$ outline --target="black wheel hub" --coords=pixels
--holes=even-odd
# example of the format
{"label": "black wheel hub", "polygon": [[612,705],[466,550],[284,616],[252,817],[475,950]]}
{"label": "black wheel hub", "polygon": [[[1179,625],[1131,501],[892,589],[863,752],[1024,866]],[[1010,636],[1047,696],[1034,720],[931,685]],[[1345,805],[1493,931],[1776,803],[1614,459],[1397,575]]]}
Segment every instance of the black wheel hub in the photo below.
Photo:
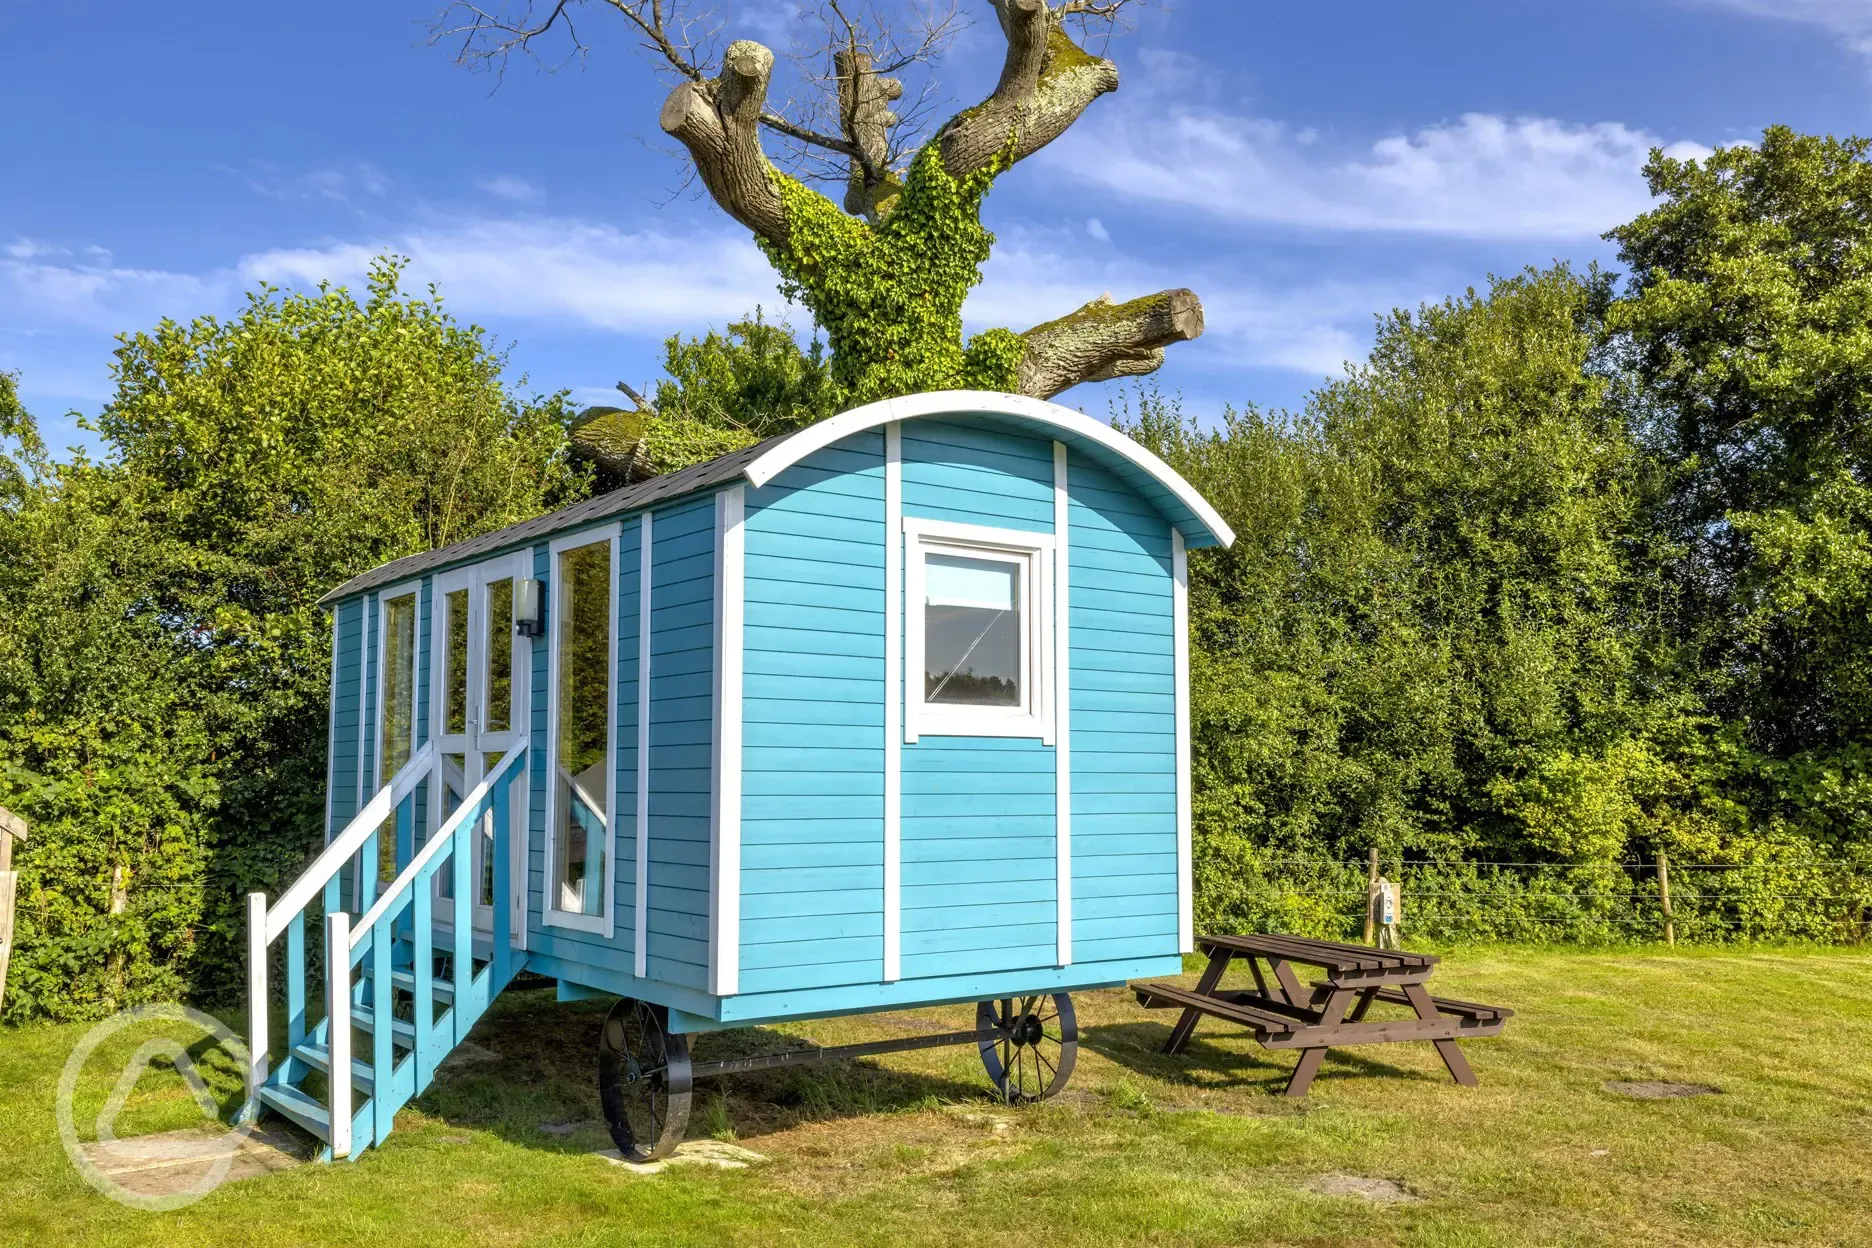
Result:
{"label": "black wheel hub", "polygon": [[1036,1014],[1026,1012],[1013,1024],[1011,1038],[1015,1044],[1024,1047],[1033,1047],[1040,1041],[1044,1034],[1043,1026]]}

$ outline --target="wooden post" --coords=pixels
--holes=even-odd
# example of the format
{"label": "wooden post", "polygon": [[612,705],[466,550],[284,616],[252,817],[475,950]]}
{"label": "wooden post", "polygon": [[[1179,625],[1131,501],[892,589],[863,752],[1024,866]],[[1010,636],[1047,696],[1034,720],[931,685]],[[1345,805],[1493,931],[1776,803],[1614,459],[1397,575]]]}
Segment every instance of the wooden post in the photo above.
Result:
{"label": "wooden post", "polygon": [[28,837],[27,823],[4,807],[0,807],[0,1004],[3,1004],[5,986],[12,947],[15,921],[18,874],[12,867],[13,842],[17,840],[23,843]]}
{"label": "wooden post", "polygon": [[1661,849],[1657,855],[1658,886],[1664,921],[1664,929],[1667,946],[1674,947],[1674,922],[1670,894],[1667,855]]}
{"label": "wooden post", "polygon": [[1369,945],[1374,943],[1375,929],[1374,909],[1376,902],[1376,893],[1379,876],[1379,851],[1375,846],[1370,850],[1368,870],[1368,889],[1364,933],[1364,944]]}

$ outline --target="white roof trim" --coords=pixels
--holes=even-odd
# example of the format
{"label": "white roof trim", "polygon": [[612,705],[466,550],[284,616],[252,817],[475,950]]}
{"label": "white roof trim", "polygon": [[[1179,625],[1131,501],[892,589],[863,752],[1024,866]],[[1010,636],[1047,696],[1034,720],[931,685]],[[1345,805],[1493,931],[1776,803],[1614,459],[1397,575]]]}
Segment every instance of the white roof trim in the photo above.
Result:
{"label": "white roof trim", "polygon": [[1100,421],[1054,403],[1025,396],[989,391],[956,390],[921,393],[867,404],[827,418],[788,437],[747,464],[744,475],[756,488],[766,485],[780,473],[814,453],[856,433],[906,419],[978,412],[1014,416],[1070,433],[1098,445],[1142,469],[1184,505],[1223,547],[1233,544],[1234,532],[1200,493],[1152,452]]}

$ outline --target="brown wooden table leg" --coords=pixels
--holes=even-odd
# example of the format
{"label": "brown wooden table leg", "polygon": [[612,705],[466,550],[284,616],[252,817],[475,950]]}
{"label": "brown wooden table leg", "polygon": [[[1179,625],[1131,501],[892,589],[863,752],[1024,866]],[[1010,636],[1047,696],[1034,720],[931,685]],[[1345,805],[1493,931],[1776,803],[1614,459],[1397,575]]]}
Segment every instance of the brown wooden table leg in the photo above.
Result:
{"label": "brown wooden table leg", "polygon": [[[1169,1055],[1177,1054],[1185,1047],[1192,1035],[1201,1016],[1201,1011],[1193,1007],[1186,1007],[1162,1048],[1162,1052]],[[1210,963],[1205,969],[1194,991],[1205,996],[1212,994],[1222,978],[1233,956],[1230,950],[1217,948],[1212,952]]]}
{"label": "brown wooden table leg", "polygon": [[1283,1095],[1290,1098],[1300,1098],[1306,1096],[1310,1085],[1319,1070],[1327,1051],[1325,1047],[1304,1049]]}
{"label": "brown wooden table leg", "polygon": [[1303,987],[1289,964],[1284,959],[1270,959],[1270,963],[1276,978],[1292,1005],[1304,1007],[1309,1005],[1312,996]]}
{"label": "brown wooden table leg", "polygon": [[1347,1022],[1359,1022],[1363,1021],[1379,989],[1375,988],[1368,988],[1360,991],[1359,998],[1354,1008],[1348,1017]]}
{"label": "brown wooden table leg", "polygon": [[[1304,1049],[1284,1093],[1287,1098],[1298,1098],[1306,1096],[1311,1083],[1322,1065],[1327,1046]],[[1318,1012],[1317,1023],[1324,1025],[1335,1024],[1344,1021],[1347,1010],[1359,995],[1355,990],[1337,989],[1332,991]],[[1292,973],[1283,962],[1276,966],[1287,974],[1282,978],[1291,978]]]}
{"label": "brown wooden table leg", "polygon": [[[1440,1039],[1432,1042],[1456,1083],[1465,1086],[1477,1086],[1478,1081],[1465,1056],[1454,1039]],[[1430,995],[1422,984],[1404,985],[1403,990],[1420,1019],[1431,1020],[1438,1018],[1439,1014]]]}

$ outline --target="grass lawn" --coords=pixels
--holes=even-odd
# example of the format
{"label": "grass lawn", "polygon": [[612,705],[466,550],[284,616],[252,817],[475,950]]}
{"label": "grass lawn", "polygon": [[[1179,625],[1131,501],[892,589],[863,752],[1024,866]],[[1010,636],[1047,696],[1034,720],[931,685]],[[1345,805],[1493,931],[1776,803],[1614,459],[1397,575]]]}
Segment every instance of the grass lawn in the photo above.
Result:
{"label": "grass lawn", "polygon": [[[1182,1058],[1156,1054],[1174,1014],[1140,1009],[1121,991],[1078,998],[1083,1039],[1072,1087],[1056,1102],[1018,1111],[993,1104],[972,1050],[930,1050],[808,1071],[778,1071],[699,1089],[690,1135],[731,1135],[771,1160],[744,1172],[685,1167],[654,1177],[634,1176],[586,1154],[607,1144],[591,1076],[600,1005],[554,1003],[550,990],[509,994],[472,1037],[497,1057],[455,1068],[401,1117],[387,1146],[352,1164],[309,1166],[228,1186],[181,1212],[136,1213],[94,1194],[67,1163],[54,1127],[54,1090],[82,1026],[0,1029],[0,1243],[29,1245],[544,1244],[1168,1244],[1872,1244],[1872,960],[1857,952],[1556,952],[1493,948],[1449,950],[1434,983],[1440,994],[1509,1005],[1520,1011],[1504,1036],[1467,1045],[1481,1088],[1452,1085],[1427,1044],[1336,1052],[1302,1104],[1278,1096],[1293,1061],[1208,1024]],[[972,1010],[958,1007],[787,1027],[826,1044],[971,1023]],[[119,1123],[119,1134],[186,1126],[201,1114],[172,1072],[146,1076]],[[82,1082],[78,1121],[94,1118],[139,1036],[101,1049]],[[1312,1190],[1329,1174],[1394,1180],[1416,1199],[1391,1206]],[[1666,1080],[1714,1085],[1721,1095],[1640,1102],[1605,1091],[1607,1080]],[[784,1037],[731,1032],[697,1042],[698,1058]],[[232,1071],[217,1074],[232,1104]]]}

